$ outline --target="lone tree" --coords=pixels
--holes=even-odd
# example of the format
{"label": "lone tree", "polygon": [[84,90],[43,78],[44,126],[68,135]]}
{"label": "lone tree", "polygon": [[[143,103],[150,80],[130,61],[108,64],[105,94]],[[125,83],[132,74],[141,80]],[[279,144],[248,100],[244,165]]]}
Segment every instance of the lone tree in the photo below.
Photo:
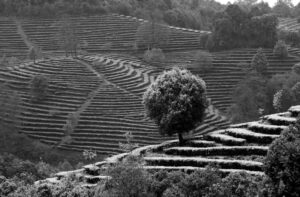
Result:
{"label": "lone tree", "polygon": [[256,53],[252,60],[251,65],[252,70],[253,70],[260,74],[264,75],[266,74],[268,69],[268,65],[269,65],[266,57],[262,50],[262,48],[259,48]]}
{"label": "lone tree", "polygon": [[205,110],[208,106],[208,102],[206,96],[206,86],[204,81],[200,78],[192,74],[187,70],[179,68],[175,68],[170,71],[166,71],[158,77],[154,83],[148,88],[143,97],[143,101],[146,110],[147,116],[154,120],[159,127],[160,133],[171,135],[177,132],[180,145],[185,144],[181,133],[187,132],[196,127],[198,123],[202,122],[205,116]]}

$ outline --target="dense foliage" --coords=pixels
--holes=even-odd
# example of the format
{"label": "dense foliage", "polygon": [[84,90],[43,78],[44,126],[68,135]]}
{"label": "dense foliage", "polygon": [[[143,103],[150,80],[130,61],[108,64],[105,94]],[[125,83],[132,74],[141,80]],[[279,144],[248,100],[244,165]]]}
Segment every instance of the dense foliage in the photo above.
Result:
{"label": "dense foliage", "polygon": [[300,74],[299,64],[295,64],[291,70],[291,71],[281,74],[277,74],[269,78],[264,75],[266,68],[267,61],[259,60],[256,65],[262,64],[262,67],[258,69],[253,69],[257,67],[256,66],[246,70],[246,74],[245,76],[236,87],[236,88],[232,97],[234,102],[232,106],[228,109],[228,114],[230,118],[233,122],[241,122],[250,121],[258,119],[261,115],[267,114],[286,111],[290,106],[300,104],[299,90]]}
{"label": "dense foliage", "polygon": [[297,92],[298,92],[297,83],[300,82],[300,72],[298,72],[298,69],[299,65],[297,64],[295,65],[294,65],[291,71],[281,74],[274,75],[268,82],[266,88],[267,100],[267,104],[265,108],[267,113],[272,113],[276,111],[281,111],[279,112],[285,111],[292,105],[296,105],[300,104],[300,101]]}
{"label": "dense foliage", "polygon": [[298,120],[295,126],[290,126],[289,130],[285,131],[281,136],[281,137],[275,140],[270,147],[265,162],[265,172],[270,178],[273,184],[274,192],[276,196],[289,196],[298,197],[300,194],[300,141],[300,121]]}
{"label": "dense foliage", "polygon": [[166,71],[158,77],[154,83],[150,85],[150,86],[144,94],[143,101],[147,115],[157,123],[161,133],[171,135],[178,132],[180,143],[182,143],[181,134],[195,128],[196,125],[204,119],[205,111],[207,106],[206,89],[205,82],[200,78],[191,74],[190,72],[184,69],[176,68],[170,71]]}
{"label": "dense foliage", "polygon": [[181,171],[168,172],[163,169],[157,172],[151,173],[140,167],[138,162],[134,161],[124,161],[116,165],[109,168],[106,172],[113,178],[99,182],[95,188],[88,188],[80,186],[77,178],[72,176],[62,180],[56,184],[51,184],[43,183],[39,185],[30,185],[30,176],[26,174],[26,181],[22,181],[17,177],[10,178],[0,177],[0,195],[5,193],[6,196],[41,197],[75,197],[101,197],[105,196],[110,197],[144,197],[187,197],[237,197],[270,196],[269,189],[265,183],[266,178],[261,176],[255,176],[242,172],[231,173],[227,176],[223,177],[217,167],[208,166],[205,170],[193,172],[189,174]]}
{"label": "dense foliage", "polygon": [[212,39],[213,43],[211,48],[216,50],[221,49],[228,49],[242,47],[273,47],[277,39],[276,29],[278,21],[276,16],[268,14],[262,13],[259,15],[255,15],[259,12],[248,12],[242,9],[236,4],[232,4],[227,7],[224,12],[220,13],[215,17],[213,25],[212,34]]}
{"label": "dense foliage", "polygon": [[257,51],[257,52],[254,56],[251,62],[251,69],[259,74],[264,75],[268,74],[267,73],[268,67],[269,64],[265,55],[262,50],[262,48],[259,48]]}
{"label": "dense foliage", "polygon": [[245,77],[237,86],[234,92],[233,97],[234,104],[228,109],[228,114],[232,122],[245,122],[258,119],[261,116],[266,104],[266,98],[265,89],[266,79],[260,75],[258,75],[255,73],[248,73]]}

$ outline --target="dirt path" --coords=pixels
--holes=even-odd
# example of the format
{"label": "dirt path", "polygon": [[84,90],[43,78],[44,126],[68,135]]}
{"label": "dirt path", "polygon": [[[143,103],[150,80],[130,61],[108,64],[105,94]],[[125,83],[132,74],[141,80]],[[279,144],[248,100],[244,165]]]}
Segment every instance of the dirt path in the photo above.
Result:
{"label": "dirt path", "polygon": [[17,27],[17,32],[22,38],[28,49],[31,50],[29,49],[33,47],[33,44],[28,37],[24,31],[22,27],[22,26],[21,22],[17,19],[15,19],[15,23]]}
{"label": "dirt path", "polygon": [[95,74],[104,81],[104,83],[108,85],[112,85],[121,90],[135,97],[141,98],[140,97],[136,95],[121,87],[113,83],[108,81],[108,79],[107,81],[103,75],[102,75],[97,71],[89,64],[81,60],[76,59],[76,61],[86,66],[89,70]]}

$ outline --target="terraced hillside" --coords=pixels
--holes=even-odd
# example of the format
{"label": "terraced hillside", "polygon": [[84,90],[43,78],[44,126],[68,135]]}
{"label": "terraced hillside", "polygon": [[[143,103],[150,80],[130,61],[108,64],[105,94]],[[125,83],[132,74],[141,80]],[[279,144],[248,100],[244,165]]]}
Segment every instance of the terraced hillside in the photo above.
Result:
{"label": "terraced hillside", "polygon": [[[243,79],[246,73],[245,70],[250,64],[253,57],[256,53],[257,49],[235,49],[231,50],[216,52],[212,53],[213,61],[213,66],[210,72],[205,73],[201,73],[197,67],[192,64],[195,60],[193,56],[194,52],[175,52],[170,54],[174,59],[177,64],[184,64],[188,65],[188,69],[192,71],[193,73],[198,74],[204,79],[207,85],[208,94],[211,99],[214,106],[220,110],[225,111],[232,103],[232,95],[235,88],[239,81]],[[269,63],[268,72],[269,76],[276,74],[282,73],[286,72],[290,70],[292,66],[300,61],[300,56],[296,56],[295,49],[290,54],[288,58],[284,59],[279,59],[273,55],[272,49],[263,49]]]}
{"label": "terraced hillside", "polygon": [[279,23],[278,28],[282,30],[291,31],[298,32],[300,29],[300,23],[298,23],[297,18],[279,18]]}
{"label": "terraced hillside", "polygon": [[28,49],[24,42],[22,38],[18,33],[16,24],[15,24],[14,20],[13,20],[9,18],[0,18],[0,56],[4,55],[11,56],[24,57],[26,54]]}
{"label": "terraced hillside", "polygon": [[[270,143],[280,135],[283,131],[287,129],[290,124],[294,124],[300,112],[300,106],[293,106],[287,112],[268,115],[263,117],[258,121],[245,123],[231,126],[225,129],[215,131],[206,135],[199,135],[190,140],[185,146],[178,146],[177,140],[167,141],[159,145],[148,146],[136,149],[129,154],[143,156],[143,167],[149,170],[161,170],[159,169],[191,171],[198,169],[203,169],[207,165],[214,163],[219,164],[221,172],[225,173],[244,170],[249,173],[259,175],[263,174],[262,169],[263,165],[262,161],[267,153]],[[83,183],[91,186],[100,180],[108,177],[101,176],[100,169],[105,168],[109,165],[125,158],[128,154],[124,153],[110,157],[103,161],[85,166],[81,169],[75,171],[63,172],[58,173],[47,181],[55,182],[62,178],[71,174],[76,174],[77,177],[82,177]]]}
{"label": "terraced hillside", "polygon": [[[117,15],[101,15],[103,16],[77,17],[71,18],[74,24],[74,27],[79,39],[82,44],[81,48],[89,52],[110,51],[133,51],[136,38],[136,33],[139,26],[146,21],[135,18]],[[59,21],[54,19],[40,19],[36,20],[32,19],[22,19],[22,26],[29,39],[46,51],[60,50],[58,37]],[[200,33],[206,33],[208,32],[203,32],[181,28],[169,27],[170,31],[169,41],[167,45],[161,46],[164,50],[182,50],[197,49],[201,48],[199,40]]]}
{"label": "terraced hillside", "polygon": [[[66,57],[45,60],[41,60],[36,63],[29,63],[0,70],[0,82],[7,83],[12,89],[17,90],[22,99],[21,131],[31,137],[36,138],[45,143],[57,146],[61,148],[76,150],[92,149],[96,150],[100,153],[111,154],[122,151],[119,148],[119,142],[126,142],[125,133],[129,131],[133,134],[134,142],[143,145],[158,143],[169,138],[169,137],[162,138],[158,133],[156,125],[151,121],[144,117],[144,109],[142,103],[142,94],[150,83],[152,82],[160,71],[153,67],[144,65],[140,62],[122,57],[118,58],[112,55],[108,56],[94,55],[96,56],[81,56],[77,59],[65,58]],[[48,77],[50,85],[49,92],[46,100],[37,103],[32,101],[30,94],[29,85],[30,80],[37,75],[44,75]],[[217,128],[228,124],[227,120],[223,117],[218,115],[218,111],[211,106],[207,112],[207,117],[203,125],[197,128],[195,132],[208,132]],[[71,135],[72,139],[71,143],[66,143],[61,140],[66,136],[66,126],[68,117],[75,114],[78,118],[78,123]]]}

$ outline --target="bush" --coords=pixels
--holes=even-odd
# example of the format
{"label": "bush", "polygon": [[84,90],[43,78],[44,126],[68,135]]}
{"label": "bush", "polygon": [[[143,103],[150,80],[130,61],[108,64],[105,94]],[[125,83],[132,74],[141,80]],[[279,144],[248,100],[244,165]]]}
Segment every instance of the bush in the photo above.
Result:
{"label": "bush", "polygon": [[232,106],[228,109],[228,114],[232,122],[237,123],[249,121],[253,121],[261,116],[259,109],[265,109],[266,101],[267,96],[265,90],[265,85],[266,81],[261,75],[257,75],[250,72],[237,86],[235,90],[232,97],[234,102]]}
{"label": "bush", "polygon": [[211,166],[207,166],[205,170],[202,170],[196,171],[189,175],[178,184],[178,186],[181,190],[181,193],[185,196],[193,197],[204,196],[209,193],[211,185],[217,184],[221,182],[221,175],[217,168]]}
{"label": "bush", "polygon": [[57,169],[44,162],[40,161],[40,162],[36,164],[30,161],[26,160],[26,161],[22,160],[15,156],[11,154],[5,154],[7,153],[0,155],[0,174],[8,178],[18,177],[25,173],[32,176],[34,180],[42,179],[47,178],[54,173],[58,171]]}
{"label": "bush", "polygon": [[187,70],[178,68],[175,68],[170,71],[166,71],[157,78],[144,94],[143,101],[146,110],[147,116],[154,120],[159,127],[161,134],[166,134],[171,135],[177,133],[178,135],[180,144],[183,143],[182,133],[187,132],[196,127],[199,123],[203,121],[205,114],[205,110],[208,104],[206,96],[206,86],[204,81]]}
{"label": "bush", "polygon": [[38,76],[34,76],[30,82],[30,86],[32,97],[35,101],[39,101],[43,100],[47,96],[49,84],[49,80],[46,76],[40,75],[36,75]]}
{"label": "bush", "polygon": [[292,93],[289,89],[285,88],[281,90],[280,90],[274,95],[273,102],[274,110],[275,108],[278,112],[282,112],[288,110],[293,104],[293,97]]}
{"label": "bush", "polygon": [[255,176],[248,174],[245,172],[233,172],[223,179],[221,184],[217,185],[218,189],[219,190],[217,190],[220,196],[237,197],[247,197],[260,196],[259,194],[261,193],[263,177]]}
{"label": "bush", "polygon": [[297,20],[298,23],[300,23],[300,17],[298,17]]}
{"label": "bush", "polygon": [[290,127],[287,131],[283,132],[281,136],[272,143],[270,147],[264,163],[265,163],[265,171],[266,175],[268,175],[272,182],[274,193],[275,191],[276,196],[292,196],[299,197],[300,191],[300,137],[300,120],[298,119],[296,124]]}
{"label": "bush", "polygon": [[274,55],[280,58],[284,58],[288,57],[288,50],[286,45],[284,41],[283,40],[279,40],[276,44],[273,50]]}
{"label": "bush", "polygon": [[292,68],[292,71],[297,74],[300,75],[300,63],[295,64]]}
{"label": "bush", "polygon": [[268,67],[268,62],[264,53],[263,54],[262,48],[259,48],[257,51],[256,55],[253,58],[251,64],[252,69],[258,73],[263,75],[267,73]]}
{"label": "bush", "polygon": [[161,63],[165,61],[165,56],[162,50],[158,48],[154,48],[150,50],[148,50],[144,53],[143,58],[147,63]]}
{"label": "bush", "polygon": [[199,51],[195,54],[194,59],[195,57],[195,64],[194,62],[195,67],[199,68],[201,72],[205,73],[209,71],[213,68],[213,59],[211,54],[207,52],[203,51]]}
{"label": "bush", "polygon": [[143,169],[141,165],[137,162],[137,158],[133,157],[127,157],[125,161],[118,163],[114,166],[108,168],[107,173],[111,178],[106,184],[106,191],[99,196],[103,196],[101,195],[105,194],[109,196],[122,197],[140,196],[139,197],[147,196],[149,185],[149,175],[146,170]]}

